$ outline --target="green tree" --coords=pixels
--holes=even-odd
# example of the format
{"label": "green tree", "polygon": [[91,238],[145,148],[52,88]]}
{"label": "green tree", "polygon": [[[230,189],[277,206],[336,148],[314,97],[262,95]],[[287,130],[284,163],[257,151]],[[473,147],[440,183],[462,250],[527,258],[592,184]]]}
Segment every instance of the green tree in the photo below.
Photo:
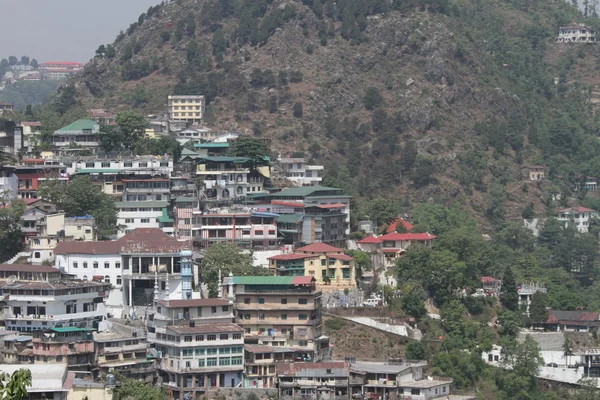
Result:
{"label": "green tree", "polygon": [[117,233],[117,212],[114,201],[109,195],[102,192],[101,188],[93,183],[91,177],[78,175],[73,178],[69,184],[65,185],[56,180],[50,180],[41,185],[38,191],[39,196],[54,203],[65,212],[68,217],[76,216],[91,215],[95,218],[99,238],[104,239]]}
{"label": "green tree", "polygon": [[111,125],[101,125],[99,133],[100,133],[100,145],[103,151],[110,153],[116,151],[120,151],[123,147],[123,134],[119,128]]}
{"label": "green tree", "polygon": [[29,398],[27,387],[31,385],[32,381],[31,371],[28,369],[22,368],[17,370],[10,376],[4,372],[0,373],[0,398],[7,400],[23,400]]}
{"label": "green tree", "polygon": [[548,303],[548,296],[542,292],[538,291],[533,294],[529,310],[530,318],[532,322],[537,323],[545,322],[548,318],[549,314],[547,309]]}
{"label": "green tree", "polygon": [[398,207],[391,201],[380,197],[376,198],[370,202],[368,212],[368,218],[373,221],[379,226],[390,223],[397,217],[398,213]]}
{"label": "green tree", "polygon": [[298,102],[295,102],[293,106],[293,113],[294,117],[298,118],[302,118],[303,116],[303,107],[302,103]]}
{"label": "green tree", "polygon": [[358,250],[346,250],[347,253],[354,258],[356,269],[356,279],[359,280],[363,272],[370,271],[372,268],[372,264],[370,255],[366,252]]}
{"label": "green tree", "polygon": [[18,60],[16,56],[10,56],[8,59],[9,66],[13,67],[14,66],[18,63]]}
{"label": "green tree", "polygon": [[383,98],[379,91],[376,87],[368,87],[365,92],[363,100],[364,107],[368,110],[373,110],[383,104]]}
{"label": "green tree", "polygon": [[268,158],[270,155],[270,150],[266,144],[262,140],[247,136],[243,136],[236,139],[230,149],[229,154],[233,156],[244,157],[250,158],[252,160],[254,167],[261,165],[266,165],[268,162]]}
{"label": "green tree", "polygon": [[518,302],[519,298],[518,296],[517,285],[515,277],[511,267],[510,266],[506,268],[502,281],[502,285],[501,294],[502,305],[507,309],[514,312],[518,310],[519,307]]}
{"label": "green tree", "polygon": [[423,341],[410,341],[406,347],[406,358],[410,360],[424,360],[426,357],[426,353],[425,346]]}
{"label": "green tree", "polygon": [[8,260],[18,253],[23,247],[23,234],[21,228],[21,218],[26,207],[24,201],[16,201],[7,207],[0,208],[0,262],[4,262]]}
{"label": "green tree", "polygon": [[21,59],[21,65],[28,66],[30,63],[30,58],[27,56],[22,56]]}
{"label": "green tree", "polygon": [[127,149],[132,150],[139,139],[145,135],[145,129],[149,126],[143,115],[142,115],[134,111],[123,111],[117,115],[116,122],[119,126],[123,137],[122,140],[123,146]]}
{"label": "green tree", "polygon": [[509,311],[503,311],[499,316],[501,324],[501,335],[509,337],[516,337],[520,329],[519,317],[518,317],[517,313]]}
{"label": "green tree", "polygon": [[401,304],[403,310],[409,315],[419,321],[427,312],[424,303],[425,297],[426,299],[426,294],[420,286],[416,284],[411,283],[407,283],[402,287],[402,291]]}
{"label": "green tree", "polygon": [[218,243],[211,246],[206,250],[202,265],[202,281],[208,286],[210,297],[216,297],[218,292],[218,275],[220,269],[222,277],[226,277],[231,273],[235,276],[256,276],[269,275],[268,269],[261,267],[254,267],[252,261],[252,256],[248,253],[243,252],[240,248],[233,244],[229,243]]}
{"label": "green tree", "polygon": [[503,367],[510,369],[510,371],[506,371],[497,379],[497,383],[502,392],[504,398],[517,399],[536,399],[538,390],[536,377],[539,367],[543,365],[543,359],[540,354],[540,350],[537,342],[528,335],[522,344],[514,340],[503,342]]}
{"label": "green tree", "polygon": [[32,59],[30,63],[30,66],[35,70],[37,70],[39,68],[39,64],[37,60],[36,59]]}
{"label": "green tree", "polygon": [[76,90],[73,85],[69,85],[59,90],[59,95],[55,103],[55,111],[61,116],[65,114],[70,108],[77,104],[76,95]]}
{"label": "green tree", "polygon": [[130,379],[120,375],[117,375],[117,385],[113,388],[109,390],[113,400],[131,400],[135,399],[154,400],[163,400],[169,397],[168,396],[165,390],[159,386],[150,385],[135,379]]}

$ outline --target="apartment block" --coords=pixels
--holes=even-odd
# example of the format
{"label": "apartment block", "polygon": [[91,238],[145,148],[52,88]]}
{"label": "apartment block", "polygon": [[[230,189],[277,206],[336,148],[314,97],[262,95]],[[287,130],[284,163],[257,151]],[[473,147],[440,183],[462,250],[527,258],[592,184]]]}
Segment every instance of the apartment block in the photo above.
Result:
{"label": "apartment block", "polygon": [[205,111],[205,97],[201,95],[169,95],[167,101],[169,121],[184,121],[190,124],[201,124],[203,120]]}

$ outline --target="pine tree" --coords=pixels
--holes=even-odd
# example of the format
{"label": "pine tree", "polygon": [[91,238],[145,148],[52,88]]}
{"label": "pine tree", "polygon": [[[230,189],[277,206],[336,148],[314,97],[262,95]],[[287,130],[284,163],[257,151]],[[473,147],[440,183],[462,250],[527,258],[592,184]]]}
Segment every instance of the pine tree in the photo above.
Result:
{"label": "pine tree", "polygon": [[514,274],[511,267],[507,267],[503,277],[501,298],[503,306],[510,311],[514,311],[518,310],[518,295],[516,281]]}

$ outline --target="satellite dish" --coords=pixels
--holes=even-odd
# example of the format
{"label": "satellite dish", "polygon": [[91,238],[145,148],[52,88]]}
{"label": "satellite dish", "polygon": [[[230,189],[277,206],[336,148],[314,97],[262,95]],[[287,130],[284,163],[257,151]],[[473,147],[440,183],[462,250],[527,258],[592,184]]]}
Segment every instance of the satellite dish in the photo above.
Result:
{"label": "satellite dish", "polygon": [[12,275],[7,278],[7,282],[10,284],[15,282],[16,280],[17,282],[18,277],[16,275]]}

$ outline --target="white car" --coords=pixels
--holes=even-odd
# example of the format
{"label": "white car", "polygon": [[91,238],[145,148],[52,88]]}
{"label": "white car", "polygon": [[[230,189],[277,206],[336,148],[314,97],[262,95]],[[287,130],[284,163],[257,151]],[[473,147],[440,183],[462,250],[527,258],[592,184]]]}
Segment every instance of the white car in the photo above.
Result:
{"label": "white car", "polygon": [[376,307],[381,305],[381,300],[376,298],[370,298],[365,301],[361,304],[365,307]]}

